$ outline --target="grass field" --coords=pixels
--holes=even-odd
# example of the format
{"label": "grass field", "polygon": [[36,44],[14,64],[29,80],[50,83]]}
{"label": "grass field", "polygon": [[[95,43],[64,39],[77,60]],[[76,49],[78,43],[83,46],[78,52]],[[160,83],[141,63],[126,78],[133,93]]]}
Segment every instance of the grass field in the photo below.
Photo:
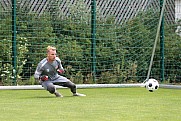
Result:
{"label": "grass field", "polygon": [[143,88],[95,88],[93,89],[78,89],[79,92],[88,95],[85,97],[72,97],[69,89],[59,89],[58,91],[62,93],[65,96],[62,98],[57,98],[50,94],[44,90],[0,90],[0,108],[0,120],[3,121],[154,121],[181,121],[181,90],[177,89],[160,89],[157,91],[152,93]]}

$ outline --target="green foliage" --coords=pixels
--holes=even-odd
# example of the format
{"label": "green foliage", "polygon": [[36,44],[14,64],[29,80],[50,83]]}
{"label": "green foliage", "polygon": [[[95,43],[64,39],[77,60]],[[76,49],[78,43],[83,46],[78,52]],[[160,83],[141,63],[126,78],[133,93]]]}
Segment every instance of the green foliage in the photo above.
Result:
{"label": "green foliage", "polygon": [[[165,52],[165,71],[167,75],[166,74],[166,79],[169,80],[170,83],[180,83],[181,75],[180,77],[181,73],[181,70],[180,72],[181,66],[181,55],[180,51],[181,53],[180,47],[181,49],[181,35],[176,34],[175,32],[177,27],[180,26],[181,26],[181,23],[180,25],[178,21],[178,24],[170,26],[165,26],[165,27],[167,31],[165,31],[165,35],[169,35],[170,36],[165,36],[165,49],[166,47]],[[173,34],[170,34],[171,33]]]}
{"label": "green foliage", "polygon": [[2,63],[3,67],[3,69],[2,67],[0,71],[1,71],[0,75],[1,73],[0,77],[1,76],[0,80],[1,78],[1,84],[4,85],[11,85],[12,83],[12,77],[13,79],[12,75],[12,71],[11,71],[13,67],[12,66],[10,63]]}
{"label": "green foliage", "polygon": [[10,26],[6,26],[8,25],[12,22],[10,20],[11,16],[8,14],[0,14],[0,30],[7,30],[5,31],[0,31],[0,49],[1,47],[0,56],[0,82],[2,85],[11,84],[12,74],[12,69],[11,60],[12,62],[11,55],[11,28]]}
{"label": "green foliage", "polygon": [[[61,1],[53,0],[49,8],[43,12],[45,13],[31,12],[26,8],[22,8],[17,4],[17,61],[17,75],[19,84],[32,84],[36,83],[32,79],[36,66],[40,60],[46,57],[46,46],[51,45],[56,46],[58,55],[59,56],[66,71],[65,76],[66,76],[76,83],[92,83],[93,79],[91,69],[92,58],[91,55],[91,11],[88,11],[83,1],[77,1],[70,6],[67,6],[68,11],[66,16],[64,12],[60,11],[60,7]],[[96,28],[96,77],[97,83],[119,83],[140,82],[144,80],[147,73],[148,68],[151,56],[152,49],[154,42],[159,16],[159,12],[151,9],[147,11],[143,11],[139,13],[134,17],[128,21],[118,24],[115,23],[115,16],[107,16],[107,18],[103,18],[98,8],[97,7]],[[180,50],[181,46],[180,41],[180,36],[175,31],[180,24],[178,21],[178,24],[170,25],[165,26],[165,68],[166,68],[165,72],[166,78],[172,82],[179,82],[179,76],[181,75],[180,68]],[[12,51],[11,34],[11,15],[4,13],[0,15],[0,39],[0,46],[2,50],[0,53],[0,65],[1,63],[0,72],[1,76],[0,80],[6,81],[7,85],[11,82],[12,60],[11,55]],[[160,65],[159,43],[158,45],[154,59],[154,63],[151,74],[155,77],[159,77]],[[26,81],[30,79],[30,82]]]}
{"label": "green foliage", "polygon": [[[27,79],[33,74],[28,74],[34,72],[35,69],[39,61],[44,57],[46,57],[46,47],[49,45],[55,45],[57,40],[55,33],[53,33],[53,28],[51,22],[51,15],[50,17],[49,13],[45,13],[40,16],[37,15],[37,13],[26,13],[22,12],[23,10],[19,8],[17,13],[17,25],[18,37],[26,37],[27,41],[26,43],[27,45],[28,53],[25,54],[26,58],[26,63],[24,67],[23,68],[23,72],[21,73],[22,79],[28,80]],[[36,55],[38,54],[39,56]]]}
{"label": "green foliage", "polygon": [[[2,47],[1,48],[5,51],[1,54],[4,56],[1,57],[2,61],[1,60],[2,66],[4,68],[0,68],[1,80],[3,84],[3,85],[7,85],[12,84],[12,68],[13,70],[12,63],[12,59],[10,55],[11,55],[12,46],[10,42],[12,41],[8,40],[4,39],[2,42],[4,43],[0,45],[2,45]],[[28,46],[27,41],[27,39],[25,38],[17,38],[17,52],[18,50],[17,59],[17,78],[20,79],[21,79],[20,73],[21,74],[23,70],[22,70],[24,65],[26,64],[27,58],[26,60],[25,56],[28,51],[27,46]],[[3,46],[6,42],[7,43],[6,46]]]}
{"label": "green foliage", "polygon": [[[4,51],[0,51],[0,57],[1,63],[0,74],[1,76],[0,81],[1,81],[3,85],[11,85],[12,83],[12,64],[12,47],[10,26],[6,26],[9,25],[10,25],[11,21],[10,20],[10,16],[6,15],[1,15],[1,20],[6,24],[0,24],[0,26],[1,30],[6,30],[8,31],[0,31],[0,33],[2,36],[0,38],[0,48]],[[28,46],[27,39],[22,37],[17,36],[17,52],[18,50],[17,59],[17,75],[18,79],[21,79],[20,73],[22,73],[22,69],[25,64],[27,59],[26,60],[25,55],[28,51],[27,46]]]}
{"label": "green foliage", "polygon": [[18,83],[17,81],[18,85],[39,85],[39,82],[36,80],[35,80],[34,76],[32,76],[26,80],[25,79],[23,80],[18,80]]}

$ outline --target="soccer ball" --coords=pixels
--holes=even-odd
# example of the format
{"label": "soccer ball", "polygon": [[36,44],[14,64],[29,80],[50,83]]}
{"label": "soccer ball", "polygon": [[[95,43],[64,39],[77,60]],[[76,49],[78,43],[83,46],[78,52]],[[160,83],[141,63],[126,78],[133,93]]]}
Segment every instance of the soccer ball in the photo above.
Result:
{"label": "soccer ball", "polygon": [[155,79],[149,79],[145,84],[146,89],[150,91],[151,92],[158,90],[159,86],[159,84],[157,80]]}

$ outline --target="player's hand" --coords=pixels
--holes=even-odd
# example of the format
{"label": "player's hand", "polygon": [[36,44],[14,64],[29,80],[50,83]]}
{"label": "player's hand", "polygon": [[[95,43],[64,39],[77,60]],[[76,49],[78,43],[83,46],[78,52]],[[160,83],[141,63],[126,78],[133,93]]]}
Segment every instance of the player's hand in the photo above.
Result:
{"label": "player's hand", "polygon": [[48,80],[48,76],[44,75],[40,77],[40,80],[43,81],[47,81]]}
{"label": "player's hand", "polygon": [[64,72],[64,70],[60,69],[57,70],[58,74],[63,74]]}

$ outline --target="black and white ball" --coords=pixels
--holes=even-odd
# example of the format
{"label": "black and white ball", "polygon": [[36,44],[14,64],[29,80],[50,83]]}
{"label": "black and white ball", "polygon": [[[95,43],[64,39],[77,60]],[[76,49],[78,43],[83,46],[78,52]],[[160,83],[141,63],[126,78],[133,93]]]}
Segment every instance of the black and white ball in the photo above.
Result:
{"label": "black and white ball", "polygon": [[151,92],[158,90],[159,86],[159,84],[157,80],[155,79],[149,79],[145,84],[146,89],[150,91]]}

